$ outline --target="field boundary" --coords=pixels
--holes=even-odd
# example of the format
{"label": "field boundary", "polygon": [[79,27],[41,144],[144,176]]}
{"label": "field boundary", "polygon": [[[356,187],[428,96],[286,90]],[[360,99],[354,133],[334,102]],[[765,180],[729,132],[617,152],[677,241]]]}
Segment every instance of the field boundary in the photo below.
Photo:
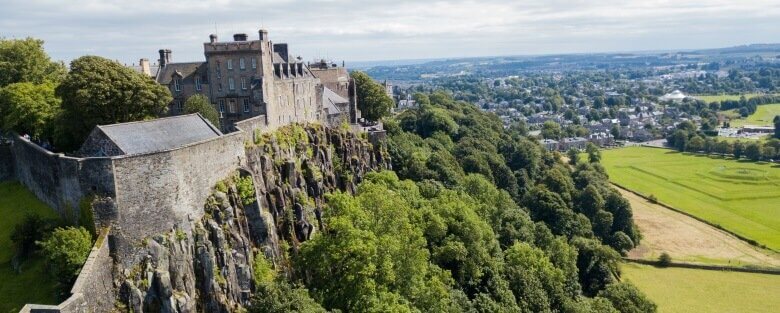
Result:
{"label": "field boundary", "polygon": [[618,188],[622,189],[638,196],[652,203],[654,203],[668,209],[687,216],[713,227],[723,231],[753,246],[768,250],[773,252],[780,253],[780,251],[773,249],[761,244],[754,240],[743,236],[732,231],[724,228],[718,224],[716,224],[666,204],[656,199],[652,199],[645,195],[614,182],[611,182],[612,185]]}
{"label": "field boundary", "polygon": [[690,263],[672,262],[665,266],[660,266],[657,260],[638,259],[625,257],[622,259],[627,262],[653,266],[661,268],[668,267],[695,269],[718,271],[726,271],[739,272],[774,275],[780,275],[780,269],[760,268],[739,267],[729,266],[696,264]]}

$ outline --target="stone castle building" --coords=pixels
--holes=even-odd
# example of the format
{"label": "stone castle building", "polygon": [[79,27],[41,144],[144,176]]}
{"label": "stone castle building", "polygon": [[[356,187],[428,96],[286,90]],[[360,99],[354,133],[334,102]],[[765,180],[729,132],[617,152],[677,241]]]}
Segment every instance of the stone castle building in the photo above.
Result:
{"label": "stone castle building", "polygon": [[[171,115],[184,114],[184,102],[192,95],[201,94],[208,98],[220,114],[220,123],[224,131],[230,131],[236,122],[255,117],[268,127],[272,128],[292,123],[318,122],[335,125],[345,122],[353,124],[360,118],[355,95],[355,85],[345,67],[321,62],[312,65],[302,62],[300,57],[292,58],[286,43],[274,43],[269,39],[267,30],[260,29],[257,40],[249,40],[247,34],[235,34],[232,41],[221,42],[215,34],[210,35],[209,42],[203,43],[205,58],[204,62],[173,63],[171,50],[161,49],[158,69],[155,77],[158,82],[168,87],[174,99],[168,107]],[[141,69],[147,72],[148,64],[141,61]]]}

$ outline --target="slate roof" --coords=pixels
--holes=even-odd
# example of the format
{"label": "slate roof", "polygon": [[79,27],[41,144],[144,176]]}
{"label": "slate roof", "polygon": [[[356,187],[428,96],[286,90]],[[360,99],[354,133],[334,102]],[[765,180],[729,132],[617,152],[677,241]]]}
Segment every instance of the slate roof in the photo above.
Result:
{"label": "slate roof", "polygon": [[127,155],[143,154],[152,152],[168,150],[209,139],[219,137],[222,133],[198,113],[151,120],[99,126],[96,127],[101,131]]}
{"label": "slate roof", "polygon": [[326,108],[329,114],[337,114],[341,112],[337,105],[338,104],[350,103],[348,102],[350,101],[342,97],[330,89],[326,87],[324,87],[322,98],[322,102],[325,109]]}
{"label": "slate roof", "polygon": [[187,63],[173,63],[167,64],[161,69],[159,71],[156,78],[157,78],[158,83],[165,85],[170,84],[173,74],[177,72],[185,78],[201,71],[206,71],[206,62],[189,62]]}

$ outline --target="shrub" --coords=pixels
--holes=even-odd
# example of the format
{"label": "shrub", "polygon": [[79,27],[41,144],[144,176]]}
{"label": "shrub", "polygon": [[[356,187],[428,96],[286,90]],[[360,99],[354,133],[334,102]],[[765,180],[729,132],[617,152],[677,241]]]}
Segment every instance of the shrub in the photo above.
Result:
{"label": "shrub", "polygon": [[666,252],[662,252],[658,259],[658,265],[662,267],[667,267],[671,264],[672,260],[671,256]]}
{"label": "shrub", "polygon": [[253,183],[253,180],[251,176],[247,176],[243,177],[236,177],[236,187],[243,204],[247,205],[251,204],[256,201],[255,196],[255,191]]}
{"label": "shrub", "polygon": [[54,222],[43,218],[41,216],[33,214],[27,215],[22,223],[16,225],[11,235],[11,239],[14,244],[15,252],[17,258],[24,259],[28,257],[37,250],[36,242],[41,240],[49,234],[53,228]]}
{"label": "shrub", "polygon": [[57,228],[43,241],[36,242],[40,248],[42,253],[46,258],[51,275],[57,280],[61,288],[66,289],[74,282],[88,256],[92,246],[92,236],[84,227],[68,227],[66,228]]}
{"label": "shrub", "polygon": [[651,194],[648,197],[648,201],[652,203],[657,204],[658,202],[658,200],[655,195]]}

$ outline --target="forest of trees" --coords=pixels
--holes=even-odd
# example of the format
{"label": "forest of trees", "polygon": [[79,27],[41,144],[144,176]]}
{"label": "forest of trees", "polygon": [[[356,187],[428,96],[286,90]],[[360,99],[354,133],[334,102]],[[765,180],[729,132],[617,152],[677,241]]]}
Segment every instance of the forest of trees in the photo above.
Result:
{"label": "forest of trees", "polygon": [[[455,101],[448,93],[415,94],[421,106],[384,121],[389,138],[387,143],[395,172],[370,173],[358,187],[355,195],[339,193],[331,195],[323,215],[324,231],[302,245],[300,251],[292,257],[293,276],[280,279],[273,269],[267,271],[251,312],[283,312],[287,310],[318,312],[333,310],[354,312],[655,312],[655,305],[631,284],[620,281],[619,258],[638,243],[641,237],[632,221],[630,203],[609,185],[597,154],[573,167],[563,162],[558,153],[550,153],[525,136],[520,128],[504,129],[496,116],[483,112],[468,103]],[[277,300],[267,297],[287,293]]]}

